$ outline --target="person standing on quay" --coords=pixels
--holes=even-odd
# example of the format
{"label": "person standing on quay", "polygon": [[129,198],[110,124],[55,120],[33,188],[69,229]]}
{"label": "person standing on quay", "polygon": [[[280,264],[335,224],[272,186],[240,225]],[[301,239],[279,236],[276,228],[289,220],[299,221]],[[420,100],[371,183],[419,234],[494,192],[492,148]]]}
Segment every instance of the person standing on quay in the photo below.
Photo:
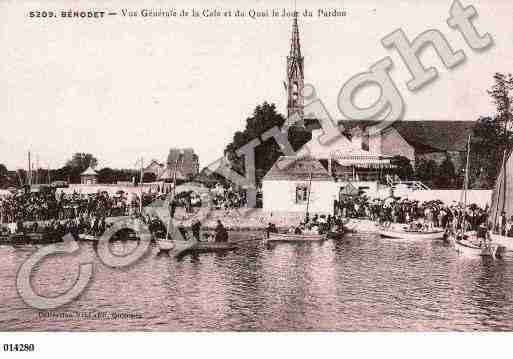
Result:
{"label": "person standing on quay", "polygon": [[215,242],[227,242],[228,240],[228,234],[226,229],[220,220],[219,221],[218,219],[217,224],[215,231]]}
{"label": "person standing on quay", "polygon": [[506,224],[507,220],[506,216],[505,211],[502,211],[499,224],[499,230],[501,235],[504,236],[505,236],[506,232]]}
{"label": "person standing on quay", "polygon": [[198,241],[200,240],[201,223],[199,220],[197,220],[192,224],[191,228],[193,236],[197,242]]}

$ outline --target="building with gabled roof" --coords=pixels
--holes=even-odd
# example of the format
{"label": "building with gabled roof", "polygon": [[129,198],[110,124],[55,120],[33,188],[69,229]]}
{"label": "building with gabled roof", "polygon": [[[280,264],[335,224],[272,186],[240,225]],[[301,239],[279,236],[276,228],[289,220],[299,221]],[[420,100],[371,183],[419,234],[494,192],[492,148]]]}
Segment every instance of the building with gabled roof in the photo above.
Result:
{"label": "building with gabled roof", "polygon": [[90,165],[85,171],[80,174],[81,182],[81,184],[93,185],[98,183],[98,174]]}
{"label": "building with gabled roof", "polygon": [[[175,169],[170,168],[168,167],[163,171],[157,179],[157,181],[170,182],[172,182],[174,178],[175,174]],[[176,169],[176,181],[179,182],[183,182],[187,180],[187,177],[182,173],[180,169]]]}
{"label": "building with gabled roof", "polygon": [[413,167],[418,160],[433,160],[439,165],[447,158],[451,159],[457,172],[463,166],[468,136],[472,134],[476,125],[476,121],[409,120],[402,120],[390,124],[374,135],[369,135],[369,129],[377,123],[373,121],[339,121],[339,127],[346,132],[351,131],[355,128],[360,128],[362,132],[362,148],[389,156],[402,156],[409,159]]}
{"label": "building with gabled roof", "polygon": [[272,212],[274,211],[293,212],[306,212],[308,206],[309,213],[326,212],[330,212],[333,207],[333,202],[336,197],[336,188],[334,180],[319,160],[312,158],[302,158],[294,156],[282,156],[275,163],[262,180],[263,204],[264,210]]}

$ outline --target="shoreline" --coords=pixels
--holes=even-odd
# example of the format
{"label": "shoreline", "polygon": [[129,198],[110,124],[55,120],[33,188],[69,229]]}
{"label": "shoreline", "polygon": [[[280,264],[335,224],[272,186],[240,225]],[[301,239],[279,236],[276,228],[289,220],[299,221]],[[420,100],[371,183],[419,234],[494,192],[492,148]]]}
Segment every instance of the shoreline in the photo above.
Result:
{"label": "shoreline", "polygon": [[[262,211],[253,211],[253,215],[245,214],[237,218],[231,217],[230,220],[220,219],[229,233],[245,233],[258,232],[263,233],[266,229],[269,222],[274,223],[280,231],[286,231],[292,226],[298,225],[303,215],[293,212],[277,214],[266,213]],[[53,233],[25,232],[0,236],[0,245],[33,244],[44,244],[61,243],[62,239],[57,239]],[[376,226],[374,222],[368,219],[358,218],[351,218],[345,225],[349,232],[358,233],[377,233]],[[202,235],[208,233],[210,234],[215,231],[217,220],[224,211],[218,211],[216,215],[203,222],[201,228]],[[182,225],[187,231],[191,231],[191,225],[194,218],[187,220],[177,220],[177,225]],[[110,217],[105,220],[109,223],[114,223],[131,217],[124,217]],[[80,238],[74,238],[79,242],[89,242],[95,240]],[[25,222],[26,225],[35,222]],[[132,240],[130,237],[126,240]]]}

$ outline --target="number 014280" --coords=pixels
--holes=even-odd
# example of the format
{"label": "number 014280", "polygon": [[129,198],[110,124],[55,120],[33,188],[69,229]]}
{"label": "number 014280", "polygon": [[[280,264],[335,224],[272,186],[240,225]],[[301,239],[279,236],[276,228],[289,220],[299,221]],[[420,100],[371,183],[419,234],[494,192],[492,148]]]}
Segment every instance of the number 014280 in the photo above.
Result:
{"label": "number 014280", "polygon": [[3,351],[14,352],[23,352],[23,351],[27,352],[31,352],[35,350],[35,345],[33,344],[3,344]]}

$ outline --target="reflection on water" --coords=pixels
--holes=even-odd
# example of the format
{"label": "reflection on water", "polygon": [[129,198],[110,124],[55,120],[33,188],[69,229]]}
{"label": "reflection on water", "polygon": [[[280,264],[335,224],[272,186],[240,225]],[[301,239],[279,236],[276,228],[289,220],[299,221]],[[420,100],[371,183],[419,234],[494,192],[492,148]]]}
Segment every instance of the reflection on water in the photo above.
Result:
{"label": "reflection on water", "polygon": [[[143,318],[104,320],[85,318],[45,318],[36,310],[29,308],[17,295],[14,275],[22,262],[31,254],[33,247],[0,246],[0,300],[0,329],[9,330],[295,330],[513,330],[513,298],[512,293],[513,257],[497,260],[463,258],[440,242],[406,241],[387,239],[362,234],[348,236],[345,240],[336,242],[292,244],[274,244],[269,248],[259,241],[247,242],[235,252],[187,256],[178,262],[167,255],[159,255],[156,248],[144,259],[127,269],[114,269],[104,266],[94,255],[94,248],[89,244],[82,244],[82,254],[75,256],[55,256],[40,264],[34,274],[34,285],[42,295],[56,295],[74,283],[80,257],[94,258],[95,272],[89,287],[78,299],[55,312],[100,312],[139,313]],[[116,242],[113,249],[119,253],[133,249],[133,243]]]}

